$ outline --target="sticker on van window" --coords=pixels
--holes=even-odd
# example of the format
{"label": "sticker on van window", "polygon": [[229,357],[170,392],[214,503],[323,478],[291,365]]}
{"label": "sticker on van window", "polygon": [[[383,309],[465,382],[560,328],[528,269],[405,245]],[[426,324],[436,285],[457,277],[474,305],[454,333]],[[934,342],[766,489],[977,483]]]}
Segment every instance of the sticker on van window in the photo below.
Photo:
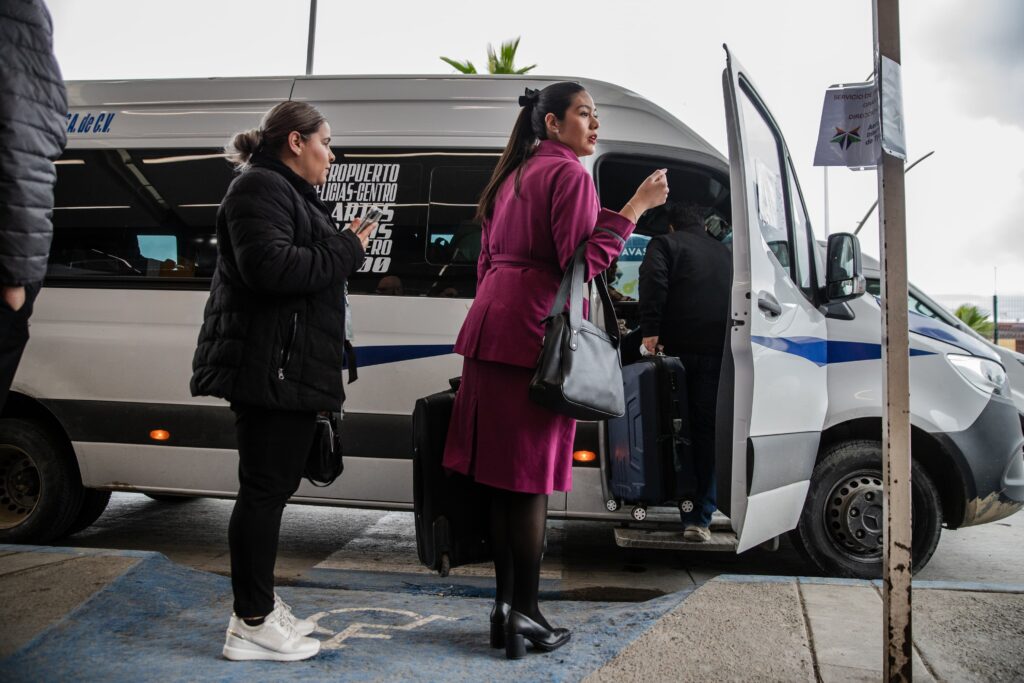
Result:
{"label": "sticker on van window", "polygon": [[66,118],[67,134],[105,134],[110,132],[110,128],[117,112],[101,112],[97,113],[87,112],[80,112],[78,113],[67,113]]}
{"label": "sticker on van window", "polygon": [[760,159],[755,159],[755,185],[759,220],[762,224],[783,230],[786,226],[783,203],[781,178],[777,172],[769,167]]}
{"label": "sticker on van window", "polygon": [[348,228],[352,221],[365,215],[371,207],[382,208],[383,214],[377,226],[371,234],[364,262],[356,272],[384,274],[391,268],[392,228],[394,217],[394,203],[397,197],[400,172],[400,164],[357,163],[336,163],[331,165],[326,184],[317,189],[318,195],[327,205],[334,204],[331,214],[339,230]]}

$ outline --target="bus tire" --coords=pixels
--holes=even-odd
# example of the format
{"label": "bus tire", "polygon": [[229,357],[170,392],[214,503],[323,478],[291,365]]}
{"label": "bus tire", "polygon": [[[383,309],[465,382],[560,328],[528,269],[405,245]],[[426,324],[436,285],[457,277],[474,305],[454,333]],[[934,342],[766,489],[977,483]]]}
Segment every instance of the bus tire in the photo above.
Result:
{"label": "bus tire", "polygon": [[111,497],[111,492],[92,489],[84,489],[82,504],[78,515],[67,531],[65,535],[73,535],[91,526],[102,514],[105,510]]}
{"label": "bus tire", "polygon": [[0,418],[0,543],[46,543],[64,535],[79,515],[84,491],[73,455],[66,441],[52,433],[43,423],[28,419]]}
{"label": "bus tire", "polygon": [[[802,555],[828,576],[874,579],[881,577],[884,521],[882,513],[882,445],[880,441],[866,440],[852,440],[832,444],[814,470],[807,498],[797,526],[790,534],[791,540]],[[937,489],[923,468],[914,461],[912,468],[913,535],[912,540],[913,568],[915,572],[925,566],[935,551],[941,534],[942,516],[941,502]]]}

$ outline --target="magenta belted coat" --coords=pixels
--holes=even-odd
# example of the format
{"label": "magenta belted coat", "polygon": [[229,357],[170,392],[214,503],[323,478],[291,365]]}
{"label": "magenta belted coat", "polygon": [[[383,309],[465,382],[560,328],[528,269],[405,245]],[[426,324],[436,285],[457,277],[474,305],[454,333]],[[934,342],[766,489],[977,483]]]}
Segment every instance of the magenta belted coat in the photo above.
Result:
{"label": "magenta belted coat", "polygon": [[523,168],[519,196],[514,191],[515,173],[499,189],[490,218],[483,223],[476,295],[453,349],[464,357],[462,383],[456,397],[445,449],[444,466],[495,488],[531,493],[570,491],[575,420],[537,406],[528,397],[528,387],[542,346],[543,320],[550,310],[563,273],[577,247],[586,241],[587,280],[608,268],[635,227],[626,217],[600,207],[593,181],[571,149],[556,141],[543,140]]}

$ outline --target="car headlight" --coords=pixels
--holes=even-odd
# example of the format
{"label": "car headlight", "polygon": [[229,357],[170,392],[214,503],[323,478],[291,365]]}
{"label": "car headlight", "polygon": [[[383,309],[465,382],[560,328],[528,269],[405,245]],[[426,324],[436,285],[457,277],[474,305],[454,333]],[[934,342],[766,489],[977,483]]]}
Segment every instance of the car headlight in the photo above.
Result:
{"label": "car headlight", "polygon": [[982,391],[1002,396],[1009,396],[1008,378],[1003,366],[994,361],[974,356],[951,354],[947,354],[947,358],[952,366],[970,383]]}

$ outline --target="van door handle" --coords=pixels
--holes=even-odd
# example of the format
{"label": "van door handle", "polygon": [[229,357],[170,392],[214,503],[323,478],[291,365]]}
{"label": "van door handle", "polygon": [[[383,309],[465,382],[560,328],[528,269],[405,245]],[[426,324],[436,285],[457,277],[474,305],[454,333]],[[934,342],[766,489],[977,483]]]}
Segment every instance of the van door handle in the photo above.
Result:
{"label": "van door handle", "polygon": [[758,294],[758,308],[770,317],[776,317],[782,314],[782,307],[774,296],[767,292],[763,291]]}

